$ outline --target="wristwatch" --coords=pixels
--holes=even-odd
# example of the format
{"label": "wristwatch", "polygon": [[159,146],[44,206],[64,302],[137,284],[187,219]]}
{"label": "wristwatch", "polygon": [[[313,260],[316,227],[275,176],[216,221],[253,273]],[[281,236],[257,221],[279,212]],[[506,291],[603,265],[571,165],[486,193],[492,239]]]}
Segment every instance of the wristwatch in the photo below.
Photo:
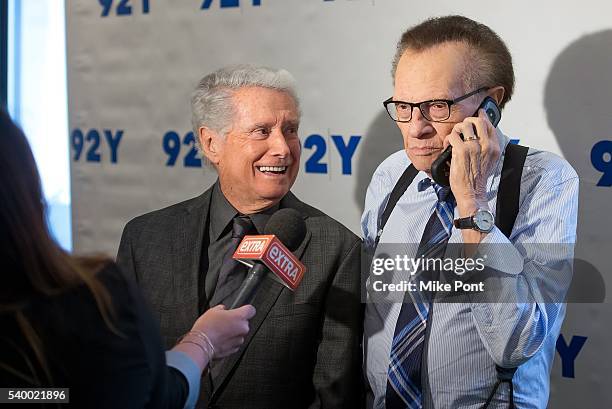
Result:
{"label": "wristwatch", "polygon": [[494,216],[489,210],[485,209],[479,209],[471,216],[454,220],[454,226],[459,229],[472,229],[484,233],[489,233],[493,228],[495,224]]}

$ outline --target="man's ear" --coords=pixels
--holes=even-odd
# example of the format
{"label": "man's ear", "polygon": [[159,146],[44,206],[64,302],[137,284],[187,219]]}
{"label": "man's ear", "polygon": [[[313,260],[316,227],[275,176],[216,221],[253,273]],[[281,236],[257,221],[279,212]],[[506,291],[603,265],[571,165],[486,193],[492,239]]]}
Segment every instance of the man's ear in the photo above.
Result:
{"label": "man's ear", "polygon": [[221,155],[223,147],[224,141],[222,137],[216,132],[206,127],[200,127],[198,130],[199,136],[199,140],[204,156],[216,167],[219,162]]}
{"label": "man's ear", "polygon": [[505,95],[505,88],[502,86],[497,86],[488,90],[488,95],[492,97],[496,102],[499,106],[500,105]]}

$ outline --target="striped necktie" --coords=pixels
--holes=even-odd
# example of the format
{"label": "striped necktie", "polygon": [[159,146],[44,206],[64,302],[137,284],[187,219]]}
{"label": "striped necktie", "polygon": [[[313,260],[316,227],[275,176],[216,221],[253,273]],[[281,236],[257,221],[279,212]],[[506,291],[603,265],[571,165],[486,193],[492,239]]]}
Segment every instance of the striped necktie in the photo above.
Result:
{"label": "striped necktie", "polygon": [[[386,395],[386,409],[413,408],[422,408],[421,363],[425,333],[431,300],[423,294],[416,292],[408,292],[405,297],[396,325],[390,353],[390,362],[388,371]],[[419,191],[433,186],[438,198],[435,208],[426,226],[418,248],[416,257],[435,258],[442,258],[453,226],[453,215],[455,203],[450,188],[441,186],[426,178],[419,183]]]}

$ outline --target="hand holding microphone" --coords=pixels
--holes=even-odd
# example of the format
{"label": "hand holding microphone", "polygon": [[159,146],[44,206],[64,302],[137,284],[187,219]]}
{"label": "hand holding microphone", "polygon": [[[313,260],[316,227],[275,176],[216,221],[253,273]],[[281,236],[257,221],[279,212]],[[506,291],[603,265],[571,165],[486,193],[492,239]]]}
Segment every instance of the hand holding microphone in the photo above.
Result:
{"label": "hand holding microphone", "polygon": [[191,331],[199,331],[207,335],[214,349],[214,355],[212,358],[216,359],[225,357],[237,351],[243,343],[245,337],[249,331],[249,320],[254,317],[256,310],[252,305],[245,305],[240,308],[227,311],[223,305],[219,305],[210,309],[200,316],[193,326]]}
{"label": "hand holding microphone", "polygon": [[222,304],[208,310],[196,320],[191,330],[180,339],[179,343],[172,349],[186,353],[203,370],[211,360],[225,357],[238,351],[249,331],[249,321],[256,313],[254,306],[246,305],[238,309],[226,310]]}

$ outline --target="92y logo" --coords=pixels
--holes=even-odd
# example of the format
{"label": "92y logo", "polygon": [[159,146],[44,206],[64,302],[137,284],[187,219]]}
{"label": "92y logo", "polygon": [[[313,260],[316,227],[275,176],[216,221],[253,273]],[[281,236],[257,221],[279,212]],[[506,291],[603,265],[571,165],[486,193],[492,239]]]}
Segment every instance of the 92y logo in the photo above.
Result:
{"label": "92y logo", "polygon": [[[235,8],[240,7],[240,0],[217,0],[220,4],[220,8]],[[201,9],[209,9],[211,6],[214,0],[204,0],[201,6]],[[252,6],[261,6],[261,0],[252,0]]]}

